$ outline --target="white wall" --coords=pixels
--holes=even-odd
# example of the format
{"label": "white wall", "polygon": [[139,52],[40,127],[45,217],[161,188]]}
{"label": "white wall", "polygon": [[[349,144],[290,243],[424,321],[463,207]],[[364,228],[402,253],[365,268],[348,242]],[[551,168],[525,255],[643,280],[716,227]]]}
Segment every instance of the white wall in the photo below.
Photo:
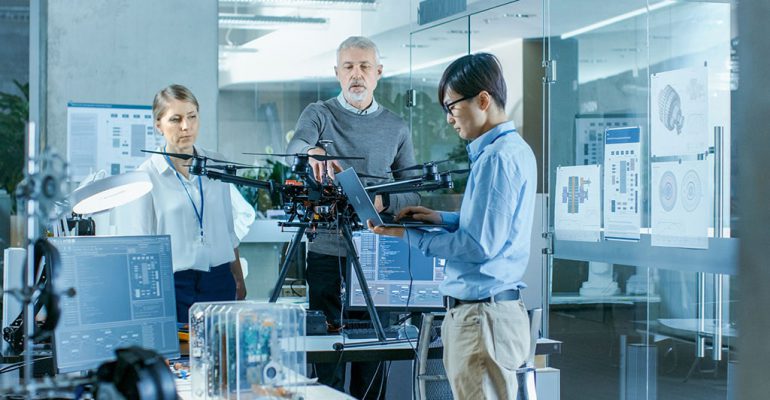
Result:
{"label": "white wall", "polygon": [[202,0],[191,2],[184,0],[69,0],[48,2],[47,57],[47,143],[62,154],[66,153],[67,101],[80,102],[151,105],[154,93],[172,83],[182,84],[190,88],[198,99],[201,107],[201,128],[198,142],[202,147],[217,149],[217,96],[218,92],[217,25],[217,0]]}

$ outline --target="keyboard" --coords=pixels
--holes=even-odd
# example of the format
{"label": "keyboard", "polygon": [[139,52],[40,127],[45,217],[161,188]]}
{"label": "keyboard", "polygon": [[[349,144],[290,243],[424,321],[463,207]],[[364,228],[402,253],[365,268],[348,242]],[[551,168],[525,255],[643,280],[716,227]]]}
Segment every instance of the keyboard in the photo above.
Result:
{"label": "keyboard", "polygon": [[[377,339],[377,335],[373,327],[367,328],[347,328],[343,330],[343,334],[349,339]],[[398,338],[398,334],[399,326],[389,326],[384,328],[386,338],[391,339]]]}

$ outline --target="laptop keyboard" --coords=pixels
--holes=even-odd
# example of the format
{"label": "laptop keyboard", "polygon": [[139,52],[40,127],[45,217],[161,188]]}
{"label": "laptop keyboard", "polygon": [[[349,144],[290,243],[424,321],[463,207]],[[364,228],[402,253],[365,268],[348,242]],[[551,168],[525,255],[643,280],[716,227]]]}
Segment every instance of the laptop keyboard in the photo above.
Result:
{"label": "laptop keyboard", "polygon": [[[367,328],[347,328],[343,330],[343,334],[349,339],[376,339],[377,336],[373,327]],[[391,339],[398,337],[398,332],[399,326],[389,326],[384,328],[386,338]]]}

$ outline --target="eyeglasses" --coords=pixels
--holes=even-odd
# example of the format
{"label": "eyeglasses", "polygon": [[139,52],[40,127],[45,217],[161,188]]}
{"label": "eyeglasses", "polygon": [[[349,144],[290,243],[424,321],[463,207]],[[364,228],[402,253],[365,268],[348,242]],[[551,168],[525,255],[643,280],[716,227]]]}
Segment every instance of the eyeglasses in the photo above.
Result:
{"label": "eyeglasses", "polygon": [[442,107],[444,111],[447,115],[453,115],[451,107],[460,102],[471,99],[479,95],[477,94],[475,95],[462,97],[462,98],[452,101],[448,103],[442,104]]}

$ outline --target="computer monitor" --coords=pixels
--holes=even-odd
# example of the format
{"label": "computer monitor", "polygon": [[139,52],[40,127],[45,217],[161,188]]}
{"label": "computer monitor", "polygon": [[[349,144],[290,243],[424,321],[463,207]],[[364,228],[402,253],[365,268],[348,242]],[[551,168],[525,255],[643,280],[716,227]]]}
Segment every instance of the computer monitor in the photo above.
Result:
{"label": "computer monitor", "polygon": [[[439,286],[444,278],[444,260],[423,255],[421,251],[415,248],[411,248],[405,239],[378,235],[368,231],[353,233],[353,241],[357,248],[362,269],[375,306],[379,310],[402,311],[407,308],[411,311],[421,311],[440,310],[444,308],[442,296],[439,291]],[[349,287],[347,291],[347,308],[362,310],[366,308],[365,300],[352,264],[348,262]],[[410,272],[411,274],[411,295],[410,292]]]}
{"label": "computer monitor", "polygon": [[59,250],[61,265],[54,281],[55,289],[60,290],[72,287],[77,293],[72,297],[64,297],[60,300],[61,316],[53,338],[54,360],[58,372],[84,371],[96,368],[103,363],[115,359],[115,349],[136,345],[153,350],[166,357],[177,358],[179,354],[170,236],[159,236],[65,237],[48,239]]}

